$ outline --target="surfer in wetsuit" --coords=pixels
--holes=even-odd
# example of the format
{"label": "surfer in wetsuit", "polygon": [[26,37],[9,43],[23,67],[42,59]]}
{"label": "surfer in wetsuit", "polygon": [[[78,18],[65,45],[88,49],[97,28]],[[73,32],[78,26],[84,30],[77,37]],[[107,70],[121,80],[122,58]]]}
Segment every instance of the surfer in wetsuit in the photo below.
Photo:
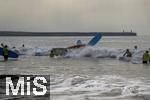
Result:
{"label": "surfer in wetsuit", "polygon": [[134,46],[133,53],[136,53],[138,51],[138,47],[136,46]]}
{"label": "surfer in wetsuit", "polygon": [[126,51],[123,56],[130,57],[132,57],[132,53],[128,50],[130,49],[126,49]]}
{"label": "surfer in wetsuit", "polygon": [[23,47],[25,47],[24,43],[22,46]]}
{"label": "surfer in wetsuit", "polygon": [[1,47],[3,48],[3,53],[4,61],[7,61],[8,59],[8,46],[6,44],[5,47],[3,43],[1,43]]}
{"label": "surfer in wetsuit", "polygon": [[7,61],[8,59],[8,52],[9,54],[8,46],[6,44],[3,48],[3,53],[4,61]]}
{"label": "surfer in wetsuit", "polygon": [[143,55],[143,64],[148,64],[148,63],[150,60],[150,58],[149,51],[146,51]]}

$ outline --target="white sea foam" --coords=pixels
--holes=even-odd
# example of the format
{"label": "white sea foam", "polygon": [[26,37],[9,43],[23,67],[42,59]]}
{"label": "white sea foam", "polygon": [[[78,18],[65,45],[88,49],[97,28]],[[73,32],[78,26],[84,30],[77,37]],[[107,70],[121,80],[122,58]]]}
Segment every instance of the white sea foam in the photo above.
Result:
{"label": "white sea foam", "polygon": [[[88,47],[86,48],[73,50],[66,55],[66,57],[77,58],[85,57],[100,58],[109,58],[120,59],[118,58],[123,57],[123,55],[125,52],[125,50],[124,49],[116,48],[108,48],[104,47],[98,48]],[[133,53],[133,55],[130,61],[135,64],[141,63],[142,61],[142,56],[144,52],[144,50],[138,50],[137,52]],[[124,61],[126,61],[125,59]]]}
{"label": "white sea foam", "polygon": [[[99,58],[109,58],[118,59],[122,57],[123,57],[123,55],[125,52],[125,50],[120,48],[112,48],[102,47],[98,48],[92,47],[85,47],[87,48],[75,49],[69,50],[69,52],[63,57],[70,58],[80,58],[84,57]],[[50,53],[50,49],[51,51],[52,47],[47,48],[41,47],[37,47],[33,48],[30,48],[18,49],[20,53],[20,55],[25,55],[40,56],[48,56]],[[132,57],[129,61],[135,64],[142,63],[142,56],[144,52],[144,50],[138,50],[137,52],[133,53],[133,55]],[[129,60],[122,59],[120,60],[127,61]],[[131,51],[132,53],[132,50]]]}
{"label": "white sea foam", "polygon": [[[57,84],[51,84],[50,89],[51,87],[51,96],[54,97],[55,97],[56,94],[58,99],[59,98],[60,99],[63,94],[64,97],[65,95],[68,100],[71,96],[78,98],[79,97],[81,98],[79,99],[84,98],[87,96],[88,98],[97,97],[97,99],[96,100],[99,98],[100,100],[107,99],[105,98],[109,99],[109,97],[114,98],[118,98],[131,96],[138,95],[142,92],[142,93],[146,93],[149,94],[150,92],[150,86],[146,84],[139,79],[129,79],[119,76],[105,75],[103,76],[97,76],[93,78],[85,76],[77,76],[69,77],[65,78],[61,77],[62,81],[61,79],[60,84],[57,80]],[[54,79],[53,82],[55,81]],[[71,99],[74,100],[76,99]],[[82,99],[85,100],[87,99]]]}

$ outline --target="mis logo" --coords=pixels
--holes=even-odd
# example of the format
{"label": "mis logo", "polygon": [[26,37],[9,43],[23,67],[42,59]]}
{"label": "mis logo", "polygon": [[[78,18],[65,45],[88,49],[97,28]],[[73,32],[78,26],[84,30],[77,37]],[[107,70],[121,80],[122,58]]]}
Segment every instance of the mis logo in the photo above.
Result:
{"label": "mis logo", "polygon": [[[1,75],[0,78],[0,87],[1,87],[0,91],[1,95],[3,95],[4,99],[6,97],[16,97],[20,96],[24,97],[29,98],[29,97],[34,98],[38,96],[38,100],[40,97],[45,97],[45,99],[49,99],[50,95],[50,76],[48,75]],[[42,99],[44,98],[40,98]]]}

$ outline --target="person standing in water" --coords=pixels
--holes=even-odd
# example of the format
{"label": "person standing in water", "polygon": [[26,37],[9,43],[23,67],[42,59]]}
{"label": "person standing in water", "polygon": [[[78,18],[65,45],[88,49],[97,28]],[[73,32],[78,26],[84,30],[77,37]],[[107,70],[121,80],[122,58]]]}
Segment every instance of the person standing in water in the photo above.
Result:
{"label": "person standing in water", "polygon": [[138,50],[137,44],[135,47],[134,45],[133,53],[136,53]]}
{"label": "person standing in water", "polygon": [[22,47],[24,48],[25,46],[23,43]]}
{"label": "person standing in water", "polygon": [[126,51],[123,56],[126,57],[132,57],[132,53],[128,50],[130,49],[126,49]]}
{"label": "person standing in water", "polygon": [[8,47],[6,44],[3,48],[3,53],[4,61],[7,61],[8,60],[8,56],[9,52]]}
{"label": "person standing in water", "polygon": [[148,63],[150,60],[150,58],[149,51],[146,51],[143,55],[143,64],[148,64]]}
{"label": "person standing in water", "polygon": [[8,46],[3,44],[2,42],[1,44],[2,49],[3,47],[3,55],[4,61],[7,61],[8,59]]}

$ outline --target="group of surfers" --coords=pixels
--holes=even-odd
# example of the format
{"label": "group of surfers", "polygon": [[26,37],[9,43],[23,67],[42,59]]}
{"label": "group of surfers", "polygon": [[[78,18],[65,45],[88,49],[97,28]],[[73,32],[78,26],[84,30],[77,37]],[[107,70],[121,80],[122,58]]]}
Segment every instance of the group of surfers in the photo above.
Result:
{"label": "group of surfers", "polygon": [[[4,61],[7,61],[8,60],[9,50],[7,45],[4,45],[2,42],[1,46],[3,49],[3,55]],[[129,49],[126,49],[126,51],[123,55],[123,57],[126,57],[131,58],[133,54],[137,52],[138,51],[138,47],[136,46],[134,46],[134,49],[132,53]],[[143,60],[143,64],[147,64],[150,63],[150,57],[149,50],[146,50],[143,55],[142,60]],[[65,53],[67,53],[66,49],[65,48],[61,49],[62,51],[63,52],[57,51],[57,49],[51,50],[50,57],[53,57],[55,53],[56,54],[58,53],[56,52],[62,53],[62,55]],[[82,44],[80,40],[79,42],[78,40],[77,45],[68,47],[66,48],[68,49],[79,48],[87,46],[83,44]],[[24,47],[24,44],[21,46]],[[12,48],[15,49],[15,47]]]}
{"label": "group of surfers", "polygon": [[[143,64],[147,64],[150,63],[150,56],[149,52],[150,48],[148,51],[147,49],[144,53],[142,58]],[[133,53],[129,51],[131,50],[127,49],[126,50],[126,51],[123,56],[123,57],[127,57],[131,58],[132,56],[132,54],[137,52],[138,48],[139,47],[135,46],[134,47]]]}

